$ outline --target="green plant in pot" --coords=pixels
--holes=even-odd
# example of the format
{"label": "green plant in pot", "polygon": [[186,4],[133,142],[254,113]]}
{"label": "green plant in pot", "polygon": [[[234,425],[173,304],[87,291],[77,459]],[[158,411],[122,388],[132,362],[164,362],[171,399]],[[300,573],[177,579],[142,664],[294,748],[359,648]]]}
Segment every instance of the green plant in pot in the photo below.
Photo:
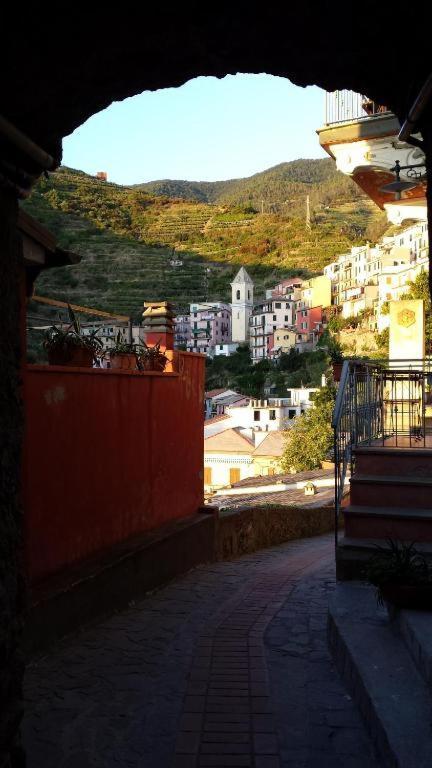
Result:
{"label": "green plant in pot", "polygon": [[341,346],[338,341],[332,338],[327,348],[327,350],[333,370],[333,378],[335,382],[339,382],[341,378],[341,375],[344,358]]}
{"label": "green plant in pot", "polygon": [[164,371],[168,360],[167,356],[160,350],[160,340],[154,346],[150,346],[143,342],[143,348],[139,358],[142,369],[145,370]]}
{"label": "green plant in pot", "polygon": [[387,547],[377,546],[377,551],[366,564],[364,572],[366,578],[375,588],[378,604],[388,603],[395,608],[411,608],[432,610],[432,567],[416,549],[413,542],[409,543],[388,539]]}
{"label": "green plant in pot", "polygon": [[137,368],[138,357],[142,350],[141,346],[132,342],[127,342],[122,335],[120,330],[119,330],[116,337],[114,347],[110,349],[109,355],[111,368],[125,370],[136,370]]}
{"label": "green plant in pot", "polygon": [[68,305],[69,324],[66,328],[62,327],[60,317],[60,325],[54,325],[47,330],[43,344],[47,351],[49,363],[53,365],[80,367],[92,367],[95,360],[102,354],[102,342],[96,337],[99,329],[92,331],[88,334],[84,334],[79,320],[75,315],[70,305]]}

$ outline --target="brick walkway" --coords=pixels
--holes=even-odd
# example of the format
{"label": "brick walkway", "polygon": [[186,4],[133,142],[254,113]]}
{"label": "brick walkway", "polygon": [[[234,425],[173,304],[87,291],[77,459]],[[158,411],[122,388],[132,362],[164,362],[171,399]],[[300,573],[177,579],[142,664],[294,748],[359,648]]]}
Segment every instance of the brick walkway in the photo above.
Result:
{"label": "brick walkway", "polygon": [[27,677],[28,712],[24,725],[24,738],[28,751],[28,768],[110,768],[117,765],[138,768],[198,768],[202,766],[248,766],[255,768],[330,768],[376,768],[360,719],[329,658],[325,638],[327,595],[334,585],[332,537],[320,537],[287,544],[227,562],[203,566],[123,612],[60,645],[50,656],[40,660],[29,669]]}

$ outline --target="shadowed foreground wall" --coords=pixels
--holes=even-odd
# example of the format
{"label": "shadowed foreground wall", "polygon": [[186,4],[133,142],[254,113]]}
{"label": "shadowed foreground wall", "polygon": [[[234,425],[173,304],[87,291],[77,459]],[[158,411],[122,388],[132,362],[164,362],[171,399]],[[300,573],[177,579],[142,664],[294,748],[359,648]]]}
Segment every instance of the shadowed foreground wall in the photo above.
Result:
{"label": "shadowed foreground wall", "polygon": [[26,376],[25,491],[26,514],[25,549],[30,581],[34,583],[64,568],[91,556],[131,537],[193,514],[203,502],[202,445],[203,415],[204,358],[195,354],[179,353],[179,373],[134,373],[88,369],[70,369],[46,366],[29,366]]}

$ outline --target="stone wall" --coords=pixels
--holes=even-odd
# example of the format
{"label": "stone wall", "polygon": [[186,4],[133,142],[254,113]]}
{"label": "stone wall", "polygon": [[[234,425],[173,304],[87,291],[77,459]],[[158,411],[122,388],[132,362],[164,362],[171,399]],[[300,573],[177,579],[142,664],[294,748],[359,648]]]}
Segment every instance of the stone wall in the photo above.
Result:
{"label": "stone wall", "polygon": [[290,540],[317,535],[331,531],[334,527],[334,507],[278,507],[262,506],[264,507],[244,508],[220,514],[217,527],[216,558],[222,560],[252,552],[258,549],[277,545]]}

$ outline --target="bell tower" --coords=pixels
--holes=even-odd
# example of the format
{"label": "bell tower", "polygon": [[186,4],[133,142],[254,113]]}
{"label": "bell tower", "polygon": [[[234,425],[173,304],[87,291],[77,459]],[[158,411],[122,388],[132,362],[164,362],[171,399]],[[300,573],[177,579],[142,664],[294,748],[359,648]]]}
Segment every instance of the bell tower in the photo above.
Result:
{"label": "bell tower", "polygon": [[254,285],[251,278],[245,269],[242,266],[231,284],[232,292],[232,300],[231,304],[232,318],[232,341],[242,343],[248,342],[249,338],[249,319],[252,313],[253,307],[253,293]]}

